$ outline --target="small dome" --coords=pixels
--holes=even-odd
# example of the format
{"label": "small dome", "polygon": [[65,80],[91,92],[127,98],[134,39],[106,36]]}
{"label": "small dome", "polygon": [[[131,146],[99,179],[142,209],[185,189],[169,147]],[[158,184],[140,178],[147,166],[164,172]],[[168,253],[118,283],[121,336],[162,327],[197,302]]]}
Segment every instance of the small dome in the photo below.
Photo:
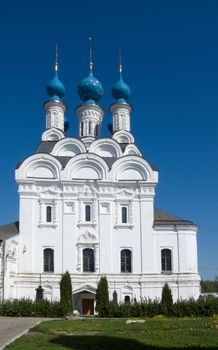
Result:
{"label": "small dome", "polygon": [[125,102],[130,96],[131,92],[130,88],[123,80],[122,76],[122,72],[120,72],[120,78],[118,82],[116,82],[112,88],[112,95],[117,101],[118,102]]}
{"label": "small dome", "polygon": [[94,104],[98,102],[103,95],[104,92],[103,87],[99,80],[98,80],[94,77],[92,72],[92,68],[90,68],[90,71],[88,77],[84,78],[81,82],[78,87],[78,94],[82,101],[83,101],[86,103]]}
{"label": "small dome", "polygon": [[63,83],[59,79],[57,70],[56,69],[54,78],[49,82],[46,89],[49,96],[50,96],[51,100],[61,100],[63,97],[65,93],[65,87]]}

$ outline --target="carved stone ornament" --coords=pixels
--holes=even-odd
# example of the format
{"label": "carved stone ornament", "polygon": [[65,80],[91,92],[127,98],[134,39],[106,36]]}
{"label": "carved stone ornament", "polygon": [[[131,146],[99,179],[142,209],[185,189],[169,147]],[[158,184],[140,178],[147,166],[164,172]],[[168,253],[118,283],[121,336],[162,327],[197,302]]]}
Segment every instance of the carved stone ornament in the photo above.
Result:
{"label": "carved stone ornament", "polygon": [[81,234],[78,238],[78,242],[81,243],[92,243],[96,241],[96,236],[93,234],[88,230],[83,234]]}

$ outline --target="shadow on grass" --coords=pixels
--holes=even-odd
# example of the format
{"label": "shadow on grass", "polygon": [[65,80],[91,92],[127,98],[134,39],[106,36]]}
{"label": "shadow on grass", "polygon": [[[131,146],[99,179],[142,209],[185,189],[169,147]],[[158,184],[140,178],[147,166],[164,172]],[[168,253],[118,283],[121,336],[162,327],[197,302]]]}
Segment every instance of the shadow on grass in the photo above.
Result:
{"label": "shadow on grass", "polygon": [[[80,350],[123,350],[121,349],[130,350],[154,350],[167,349],[167,347],[161,347],[150,345],[143,344],[133,339],[120,338],[116,337],[102,336],[58,336],[54,339],[50,340],[50,343],[54,344],[59,345],[67,349]],[[196,350],[199,349],[199,346],[192,346],[181,348],[191,350],[192,349]],[[207,347],[206,350],[217,350],[218,347]],[[181,349],[180,347],[170,347],[170,349]]]}

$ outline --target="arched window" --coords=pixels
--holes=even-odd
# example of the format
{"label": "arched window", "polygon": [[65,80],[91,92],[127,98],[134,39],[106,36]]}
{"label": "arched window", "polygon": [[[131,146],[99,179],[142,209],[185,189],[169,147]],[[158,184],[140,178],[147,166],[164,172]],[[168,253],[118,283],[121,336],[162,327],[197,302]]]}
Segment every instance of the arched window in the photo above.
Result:
{"label": "arched window", "polygon": [[131,250],[127,249],[123,249],[121,252],[121,272],[132,272],[131,263]]}
{"label": "arched window", "polygon": [[127,217],[127,207],[122,207],[121,211],[122,213],[122,223],[127,223],[128,222]]}
{"label": "arched window", "polygon": [[52,207],[51,206],[47,206],[46,209],[46,222],[52,222]]}
{"label": "arched window", "polygon": [[124,300],[126,304],[127,303],[130,303],[130,296],[128,295],[126,295]]}
{"label": "arched window", "polygon": [[95,136],[98,136],[99,130],[99,128],[98,123],[95,127]]}
{"label": "arched window", "polygon": [[91,221],[91,206],[90,205],[86,205],[85,208],[85,221]]}
{"label": "arched window", "polygon": [[172,271],[171,250],[169,249],[162,249],[161,252],[161,260],[162,268],[162,272],[170,272]]}
{"label": "arched window", "polygon": [[89,248],[85,248],[84,250],[83,248],[83,272],[94,272],[94,250]]}
{"label": "arched window", "polygon": [[44,272],[54,272],[54,253],[53,249],[49,248],[45,248],[47,249],[44,249]]}

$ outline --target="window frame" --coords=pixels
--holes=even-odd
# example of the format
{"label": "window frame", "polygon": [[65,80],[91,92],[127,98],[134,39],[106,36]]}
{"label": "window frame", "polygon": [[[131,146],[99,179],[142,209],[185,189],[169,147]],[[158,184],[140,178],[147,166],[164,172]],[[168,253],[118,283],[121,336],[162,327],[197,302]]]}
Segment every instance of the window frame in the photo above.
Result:
{"label": "window frame", "polygon": [[[44,199],[40,198],[38,202],[39,202],[39,218],[38,227],[49,227],[56,228],[58,224],[57,221],[57,204],[56,200],[52,199]],[[48,210],[50,210],[50,213],[48,213]],[[51,219],[51,221],[48,220]],[[50,207],[51,209],[48,208]],[[50,219],[49,217],[50,215]]]}
{"label": "window frame", "polygon": [[129,222],[129,210],[128,206],[124,205],[126,206],[122,205],[121,208],[121,223],[124,224],[128,224]]}
{"label": "window frame", "polygon": [[[172,272],[172,249],[168,248],[162,248],[161,251],[161,272],[167,274],[173,273]],[[169,256],[167,256],[166,253],[169,253]],[[164,253],[165,255],[163,255]]]}
{"label": "window frame", "polygon": [[[132,273],[132,250],[128,248],[122,248],[120,252],[120,269],[121,273]],[[125,255],[124,257],[124,252],[129,253],[129,256]],[[125,259],[124,261],[122,260]]]}
{"label": "window frame", "polygon": [[[82,268],[83,273],[94,273],[95,271],[95,253],[94,248],[86,247],[87,248],[83,248],[82,253],[83,269]],[[89,259],[91,258],[88,256],[84,256],[85,252],[90,253],[92,252],[92,256],[90,257],[94,260],[90,263]],[[88,261],[86,263],[85,261],[85,257]],[[87,268],[86,266],[85,264],[87,264]]]}
{"label": "window frame", "polygon": [[[88,223],[92,222],[92,209],[91,204],[85,204],[84,211],[85,209],[85,220],[83,220],[87,223],[88,221]],[[86,210],[89,208],[89,211]]]}
{"label": "window frame", "polygon": [[[43,248],[43,272],[46,273],[54,273],[54,249],[50,247],[45,247],[47,248]],[[46,253],[49,253],[47,252],[52,253],[51,256],[47,256],[46,258]],[[46,259],[52,260],[47,262],[46,262]],[[48,268],[45,268],[45,266],[48,266]]]}
{"label": "window frame", "polygon": [[[134,225],[133,220],[133,204],[132,199],[128,200],[116,199],[115,202],[115,217],[114,228],[118,229],[122,229],[126,228],[133,229]],[[124,210],[126,211],[125,216],[126,214],[126,220],[124,220]]]}
{"label": "window frame", "polygon": [[46,205],[46,223],[52,223],[53,221],[53,209],[51,205]]}

